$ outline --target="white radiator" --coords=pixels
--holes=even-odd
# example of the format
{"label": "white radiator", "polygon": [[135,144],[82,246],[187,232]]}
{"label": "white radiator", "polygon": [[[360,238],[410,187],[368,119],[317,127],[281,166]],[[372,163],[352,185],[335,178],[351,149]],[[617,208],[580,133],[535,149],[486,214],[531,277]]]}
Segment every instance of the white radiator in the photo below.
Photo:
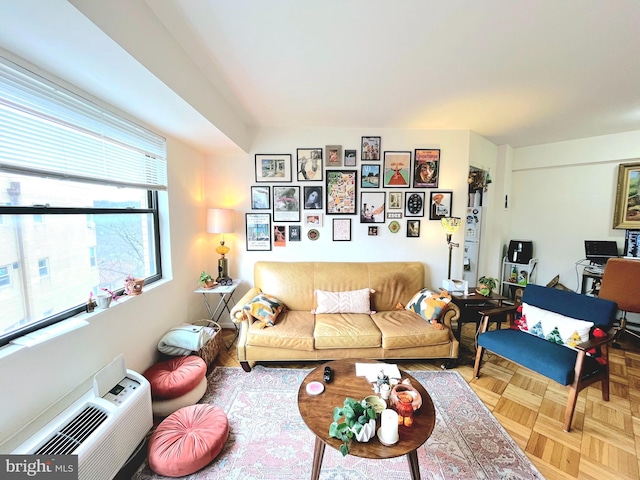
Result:
{"label": "white radiator", "polygon": [[[79,480],[111,480],[118,472],[145,437],[153,424],[150,384],[142,375],[124,368],[124,359],[119,357],[94,377],[94,388],[87,392],[11,453],[17,454],[59,455],[72,454],[78,456]],[[112,378],[119,377],[119,381]]]}

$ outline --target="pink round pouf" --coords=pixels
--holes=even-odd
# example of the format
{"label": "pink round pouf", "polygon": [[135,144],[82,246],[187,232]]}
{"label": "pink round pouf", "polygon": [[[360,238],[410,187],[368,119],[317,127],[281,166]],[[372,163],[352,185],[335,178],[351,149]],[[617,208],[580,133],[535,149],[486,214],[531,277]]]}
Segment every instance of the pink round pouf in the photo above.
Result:
{"label": "pink round pouf", "polygon": [[203,359],[197,356],[187,356],[185,357],[177,357],[166,361],[160,362],[152,366],[143,373],[144,377],[150,382],[152,397],[162,399],[170,399],[179,397],[191,391],[198,386],[198,385],[206,375],[207,366]]}
{"label": "pink round pouf", "polygon": [[228,438],[229,432],[229,425],[227,417],[223,410],[219,407],[207,404],[198,404],[182,408],[170,415],[159,424],[149,441],[148,450],[148,457],[149,467],[157,474],[172,477],[179,477],[191,474],[205,467],[219,454]]}

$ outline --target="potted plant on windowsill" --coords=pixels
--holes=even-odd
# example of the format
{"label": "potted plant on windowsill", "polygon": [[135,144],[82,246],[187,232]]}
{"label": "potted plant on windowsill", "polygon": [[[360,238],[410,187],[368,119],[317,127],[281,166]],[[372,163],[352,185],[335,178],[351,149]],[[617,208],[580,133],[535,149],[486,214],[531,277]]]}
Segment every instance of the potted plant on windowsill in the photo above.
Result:
{"label": "potted plant on windowsill", "polygon": [[202,271],[202,272],[199,279],[199,283],[203,284],[203,288],[208,289],[212,288],[215,286],[215,282],[213,278],[209,274],[204,271]]}
{"label": "potted plant on windowsill", "polygon": [[[340,447],[340,451],[344,457],[349,453],[349,444],[355,436],[358,441],[367,441],[371,439],[375,433],[376,412],[374,407],[366,402],[359,402],[352,398],[346,397],[343,407],[335,407],[333,418],[334,421],[330,424],[329,433],[329,437],[341,439],[343,443]],[[342,422],[337,421],[344,417]]]}
{"label": "potted plant on windowsill", "polygon": [[490,295],[493,290],[495,290],[498,284],[498,280],[496,278],[485,276],[483,276],[478,279],[478,285],[475,291],[481,295],[486,296]]}

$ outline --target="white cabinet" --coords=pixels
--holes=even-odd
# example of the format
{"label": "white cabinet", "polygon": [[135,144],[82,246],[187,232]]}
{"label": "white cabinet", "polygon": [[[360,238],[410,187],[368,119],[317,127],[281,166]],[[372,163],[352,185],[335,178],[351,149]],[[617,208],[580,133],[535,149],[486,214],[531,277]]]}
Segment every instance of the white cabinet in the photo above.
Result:
{"label": "white cabinet", "polygon": [[512,262],[508,261],[507,257],[504,257],[502,266],[500,284],[501,285],[500,292],[502,295],[513,299],[515,291],[518,287],[523,287],[535,280],[535,268],[537,264],[537,259],[533,258],[526,264]]}

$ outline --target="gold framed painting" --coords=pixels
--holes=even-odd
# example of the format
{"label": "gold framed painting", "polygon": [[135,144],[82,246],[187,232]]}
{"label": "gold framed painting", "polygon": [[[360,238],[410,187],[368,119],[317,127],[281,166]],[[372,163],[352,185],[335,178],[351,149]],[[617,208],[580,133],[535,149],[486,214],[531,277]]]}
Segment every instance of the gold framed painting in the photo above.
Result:
{"label": "gold framed painting", "polygon": [[613,229],[636,229],[640,228],[640,194],[639,190],[640,178],[640,163],[627,163],[619,165],[613,223]]}

